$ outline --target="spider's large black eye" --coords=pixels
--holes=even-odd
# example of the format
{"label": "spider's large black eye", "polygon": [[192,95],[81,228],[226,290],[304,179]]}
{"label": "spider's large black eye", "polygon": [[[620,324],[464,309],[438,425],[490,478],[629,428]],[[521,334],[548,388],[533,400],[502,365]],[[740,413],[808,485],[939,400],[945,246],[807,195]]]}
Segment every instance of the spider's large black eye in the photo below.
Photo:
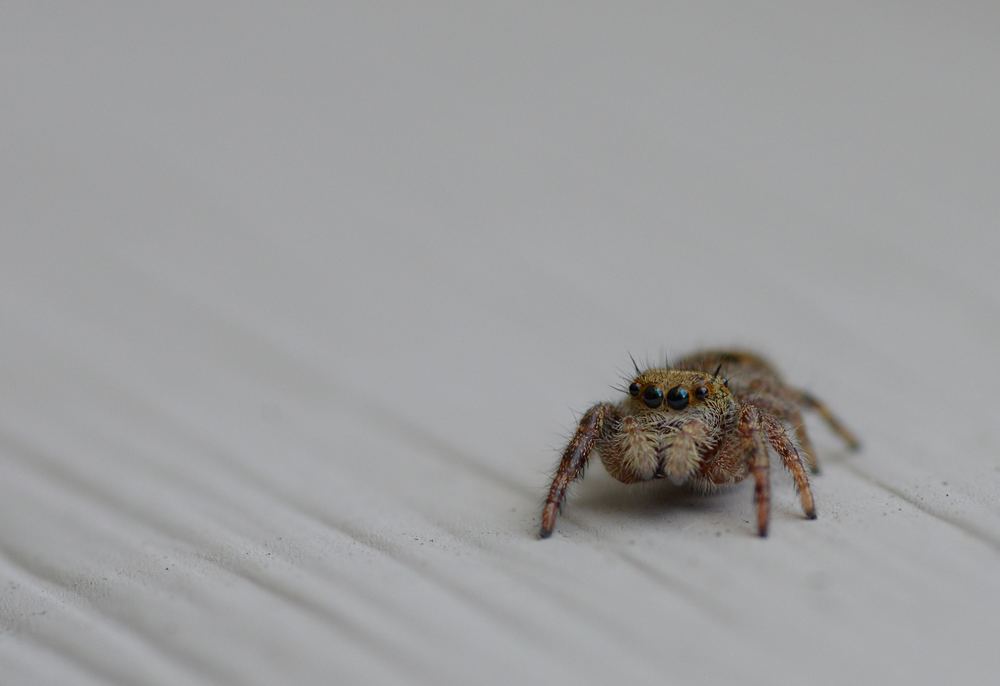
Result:
{"label": "spider's large black eye", "polygon": [[663,390],[657,386],[648,386],[643,393],[643,400],[646,405],[651,408],[656,408],[662,405],[664,397]]}
{"label": "spider's large black eye", "polygon": [[667,399],[667,403],[673,410],[682,410],[689,404],[689,395],[687,390],[680,386],[675,386],[669,390],[666,397]]}
{"label": "spider's large black eye", "polygon": [[634,396],[638,396],[640,391],[640,386],[636,383],[632,383],[629,387],[629,391],[630,395]]}

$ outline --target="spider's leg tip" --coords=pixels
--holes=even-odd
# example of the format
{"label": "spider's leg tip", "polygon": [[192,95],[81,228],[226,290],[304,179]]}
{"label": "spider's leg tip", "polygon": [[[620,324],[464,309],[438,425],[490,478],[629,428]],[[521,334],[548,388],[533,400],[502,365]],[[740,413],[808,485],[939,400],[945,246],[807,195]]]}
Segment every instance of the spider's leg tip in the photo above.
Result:
{"label": "spider's leg tip", "polygon": [[552,529],[547,528],[543,526],[539,531],[539,539],[546,539],[550,537],[552,533]]}
{"label": "spider's leg tip", "polygon": [[817,511],[813,510],[806,513],[806,515],[807,519],[814,520],[818,518]]}

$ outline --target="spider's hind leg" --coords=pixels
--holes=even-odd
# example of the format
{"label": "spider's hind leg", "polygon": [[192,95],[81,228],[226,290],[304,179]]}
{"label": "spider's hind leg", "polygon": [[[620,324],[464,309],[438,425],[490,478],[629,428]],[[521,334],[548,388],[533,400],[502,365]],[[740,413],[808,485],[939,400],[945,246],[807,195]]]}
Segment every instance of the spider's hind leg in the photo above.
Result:
{"label": "spider's hind leg", "polygon": [[800,390],[796,392],[798,402],[804,407],[812,410],[818,413],[827,424],[833,432],[837,434],[847,445],[850,450],[855,451],[859,450],[861,446],[860,442],[856,436],[837,418],[823,402],[808,392]]}

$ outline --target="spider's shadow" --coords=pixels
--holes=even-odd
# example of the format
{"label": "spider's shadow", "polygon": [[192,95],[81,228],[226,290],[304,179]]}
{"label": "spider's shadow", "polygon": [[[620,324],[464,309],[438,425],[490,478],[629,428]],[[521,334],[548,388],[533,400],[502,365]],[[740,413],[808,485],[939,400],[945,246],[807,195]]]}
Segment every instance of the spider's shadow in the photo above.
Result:
{"label": "spider's shadow", "polygon": [[730,509],[740,496],[740,488],[725,488],[706,496],[663,480],[627,485],[619,483],[606,474],[591,473],[586,480],[578,485],[572,496],[572,504],[575,510],[596,514],[609,514],[653,521],[676,517],[681,514],[715,512]]}

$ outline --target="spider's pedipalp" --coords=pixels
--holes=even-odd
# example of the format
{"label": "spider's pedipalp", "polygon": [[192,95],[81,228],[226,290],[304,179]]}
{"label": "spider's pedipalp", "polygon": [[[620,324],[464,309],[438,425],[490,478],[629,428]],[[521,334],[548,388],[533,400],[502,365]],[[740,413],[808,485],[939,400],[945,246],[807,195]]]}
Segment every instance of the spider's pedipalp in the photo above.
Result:
{"label": "spider's pedipalp", "polygon": [[665,442],[662,464],[662,473],[673,483],[677,485],[684,484],[700,465],[700,454],[703,447],[714,445],[715,441],[710,433],[710,429],[702,421],[695,419],[682,424],[671,432]]}

